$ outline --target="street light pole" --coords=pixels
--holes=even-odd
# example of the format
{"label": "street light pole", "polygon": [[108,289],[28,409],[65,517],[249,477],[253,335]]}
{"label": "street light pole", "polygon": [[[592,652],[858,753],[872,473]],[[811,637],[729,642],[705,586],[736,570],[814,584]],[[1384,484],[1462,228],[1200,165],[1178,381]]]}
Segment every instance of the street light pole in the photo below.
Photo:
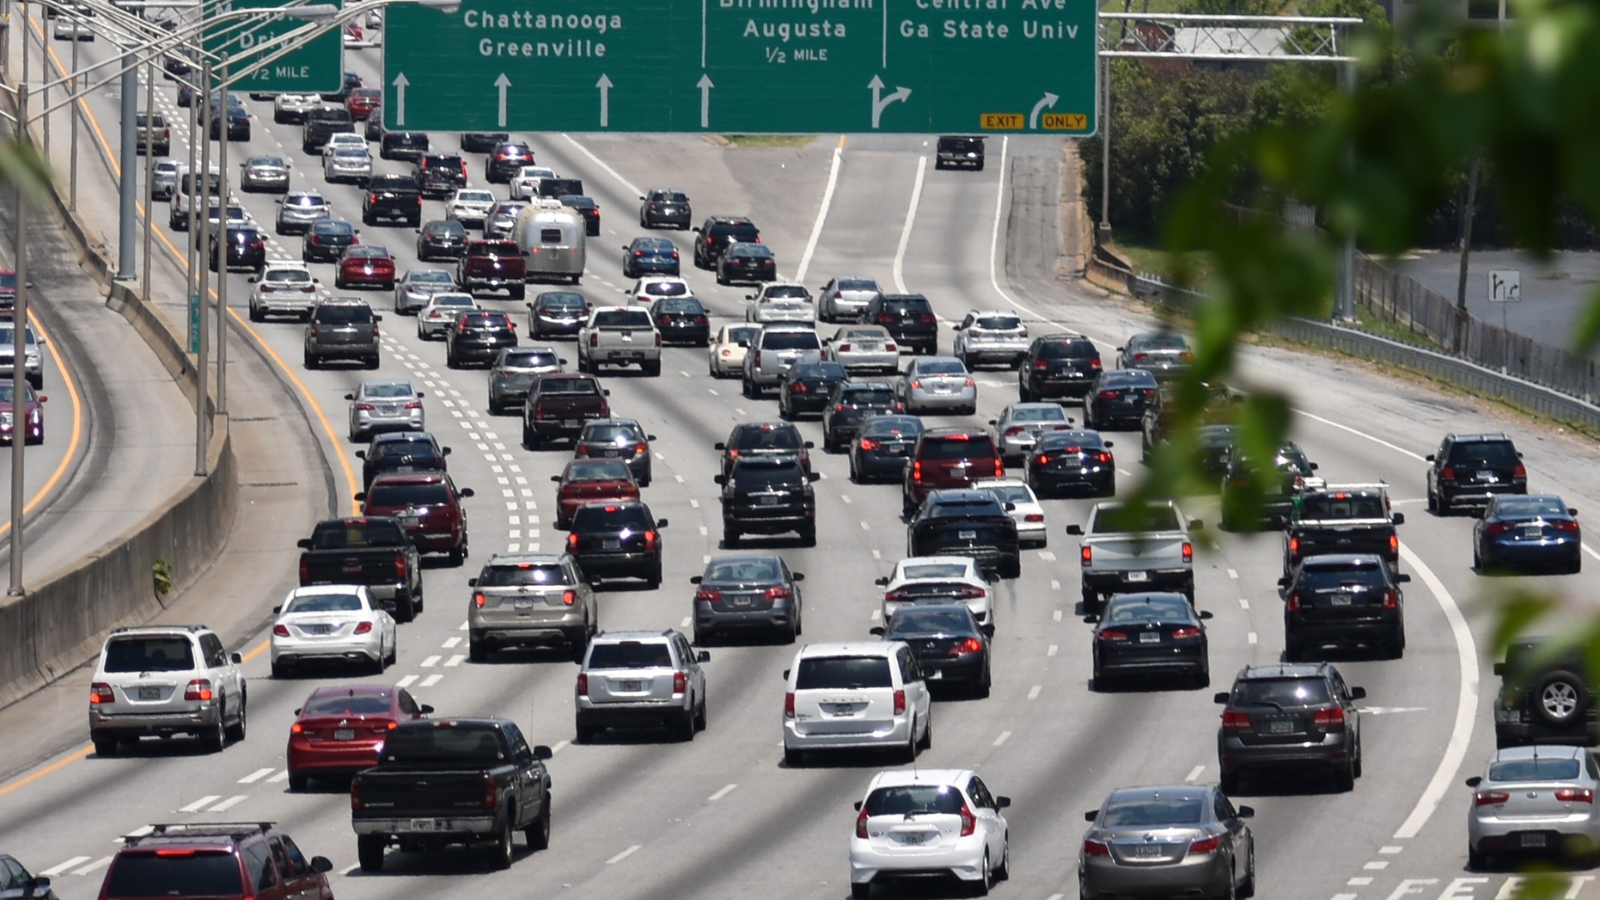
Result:
{"label": "street light pole", "polygon": [[[136,213],[136,179],[133,161],[137,159],[137,141],[139,137],[137,125],[138,69],[134,63],[131,49],[124,48],[123,62],[126,68],[122,74],[120,100],[122,124],[120,136],[120,150],[122,163],[119,174],[119,221],[131,221]],[[117,280],[131,280],[137,275],[137,263],[134,233],[129,229],[119,229]],[[154,105],[147,105],[147,124],[152,140],[146,142],[145,153],[147,159],[153,155],[153,125]],[[147,164],[146,185],[150,181]]]}
{"label": "street light pole", "polygon": [[[25,593],[23,585],[23,531],[22,524],[25,486],[24,471],[26,427],[25,423],[27,302],[27,200],[19,182],[14,191],[16,204],[14,225],[16,285],[12,330],[13,346],[11,419],[12,423],[12,461],[10,511],[10,576],[8,594],[16,597]],[[18,85],[18,118],[20,139],[26,144],[28,140],[26,129],[28,102],[28,86],[25,81]]]}
{"label": "street light pole", "polygon": [[[147,194],[144,210],[144,263],[142,286],[142,294],[146,299],[150,298],[150,291],[153,232],[151,226],[153,199],[153,179],[154,157],[152,148],[147,145],[145,159],[145,182]],[[146,79],[147,83],[146,102],[147,116],[153,116],[155,110],[154,95],[156,75],[154,66],[146,62]],[[127,204],[134,202],[130,198],[132,194],[131,189],[124,196],[124,204],[121,211],[124,216],[128,215]],[[122,243],[125,247],[132,242],[130,237],[122,237]],[[123,236],[128,233],[129,229],[121,229]],[[124,135],[124,145],[128,141]]]}
{"label": "street light pole", "polygon": [[[209,437],[206,401],[209,392],[206,301],[208,288],[208,263],[204,256],[209,215],[209,174],[210,148],[209,133],[211,110],[211,60],[202,61],[202,76],[199,86],[203,96],[201,104],[201,122],[195,133],[201,142],[201,159],[198,173],[190,172],[190,213],[196,213],[201,203],[208,205],[208,213],[205,217],[191,216],[190,242],[198,273],[198,351],[196,359],[196,406],[195,475],[204,477],[208,472],[207,452]],[[197,235],[195,228],[203,229]],[[222,212],[224,223],[226,211]]]}
{"label": "street light pole", "polygon": [[[231,113],[226,87],[219,87],[222,108],[219,117],[219,193],[221,200],[220,246],[213,246],[211,254],[217,261],[217,311],[216,334],[217,388],[217,414],[226,416],[226,391],[228,280],[227,254],[232,245],[227,224],[230,198],[229,185],[228,150],[230,141]],[[224,53],[220,58],[220,85],[226,84],[229,78],[228,55]]]}
{"label": "street light pole", "polygon": [[[69,104],[69,195],[68,210],[76,212],[77,181],[78,169],[79,101],[74,99]],[[79,53],[80,41],[78,37],[78,30],[83,24],[78,20],[72,20],[73,38],[71,58],[71,74],[68,86],[69,98],[76,96],[79,65]]]}

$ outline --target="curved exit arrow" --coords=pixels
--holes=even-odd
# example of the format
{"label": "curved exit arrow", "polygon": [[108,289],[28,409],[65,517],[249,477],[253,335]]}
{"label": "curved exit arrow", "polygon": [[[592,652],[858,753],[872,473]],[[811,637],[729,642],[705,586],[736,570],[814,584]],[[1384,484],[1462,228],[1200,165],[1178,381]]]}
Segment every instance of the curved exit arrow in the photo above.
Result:
{"label": "curved exit arrow", "polygon": [[1049,92],[1045,92],[1043,97],[1032,109],[1029,120],[1029,128],[1032,130],[1037,130],[1039,117],[1042,110],[1046,108],[1054,108],[1059,96]]}
{"label": "curved exit arrow", "polygon": [[894,92],[886,97],[882,97],[881,93],[885,85],[879,76],[875,75],[868,86],[872,92],[872,128],[879,129],[882,112],[892,103],[906,101],[912,93],[911,89],[899,85]]}

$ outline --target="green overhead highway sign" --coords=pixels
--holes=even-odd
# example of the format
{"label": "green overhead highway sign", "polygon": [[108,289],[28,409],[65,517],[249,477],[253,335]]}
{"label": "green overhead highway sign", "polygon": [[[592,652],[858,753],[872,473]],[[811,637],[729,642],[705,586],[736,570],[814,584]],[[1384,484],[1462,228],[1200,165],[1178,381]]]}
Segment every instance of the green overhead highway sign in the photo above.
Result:
{"label": "green overhead highway sign", "polygon": [[384,126],[390,130],[789,133],[1046,133],[1086,137],[1097,129],[1096,0],[583,0],[464,0],[459,11],[447,15],[409,3],[388,6],[384,39]]}
{"label": "green overhead highway sign", "polygon": [[[238,81],[235,88],[256,93],[290,93],[337,92],[342,89],[344,67],[341,29],[334,27],[308,41],[305,45],[255,70]],[[307,24],[305,19],[283,18],[267,21],[265,14],[260,22],[244,16],[234,16],[216,23],[214,30],[207,28],[202,46],[207,52],[218,55],[225,53],[239,62],[230,64],[228,73],[218,73],[218,78],[245,70],[263,57],[260,47],[265,42]],[[214,15],[233,10],[282,7],[284,0],[224,0],[205,4],[205,15]],[[341,6],[340,0],[317,0]]]}

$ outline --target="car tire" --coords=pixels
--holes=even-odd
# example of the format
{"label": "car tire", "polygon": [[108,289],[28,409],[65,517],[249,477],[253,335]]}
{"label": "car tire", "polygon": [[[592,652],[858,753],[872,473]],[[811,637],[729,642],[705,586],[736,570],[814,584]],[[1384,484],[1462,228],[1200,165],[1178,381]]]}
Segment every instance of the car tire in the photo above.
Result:
{"label": "car tire", "polygon": [[240,701],[240,707],[234,724],[225,729],[225,740],[236,743],[243,742],[247,736],[248,696],[241,688]]}
{"label": "car tire", "polygon": [[458,567],[463,565],[467,552],[465,545],[461,547],[455,548],[449,551],[449,559],[450,565]]}
{"label": "car tire", "polygon": [[403,624],[414,621],[416,614],[415,601],[410,592],[396,597],[396,611],[394,615],[396,621]]}
{"label": "car tire", "polygon": [[93,744],[96,756],[103,758],[109,758],[115,756],[118,748],[118,739],[113,736],[95,736],[93,739]]}
{"label": "car tire", "polygon": [[1453,511],[1450,503],[1442,494],[1437,497],[1435,502],[1436,508],[1436,514],[1440,517],[1448,517],[1452,515]]}
{"label": "car tire", "polygon": [[696,712],[692,709],[685,712],[674,730],[677,739],[681,742],[691,742],[695,739],[696,731]]}
{"label": "car tire", "polygon": [[741,535],[738,529],[724,527],[723,543],[724,549],[733,549],[738,547],[741,539]]}
{"label": "car tire", "polygon": [[543,795],[540,815],[536,819],[524,832],[525,838],[530,851],[538,851],[548,849],[551,827],[551,795],[546,791]]}
{"label": "car tire", "polygon": [[365,367],[370,370],[376,370],[380,368],[380,358],[378,355],[374,355],[366,359],[365,363]]}
{"label": "car tire", "polygon": [[383,867],[386,848],[386,842],[383,837],[374,835],[358,835],[358,860],[360,868],[363,872],[380,872]]}
{"label": "car tire", "polygon": [[310,780],[309,776],[298,773],[291,773],[288,777],[288,788],[291,793],[303,793],[307,791],[309,787]]}
{"label": "car tire", "polygon": [[658,590],[662,581],[662,571],[660,562],[658,561],[651,573],[646,579],[647,588],[650,590]]}
{"label": "car tire", "polygon": [[219,703],[219,717],[214,727],[208,728],[199,734],[199,741],[204,752],[211,753],[221,753],[226,745],[226,736],[223,718],[226,707],[226,698],[224,694]]}
{"label": "car tire", "polygon": [[1353,762],[1345,766],[1335,770],[1334,775],[1335,786],[1337,791],[1343,793],[1352,791],[1354,787],[1355,775],[1353,769]]}
{"label": "car tire", "polygon": [[981,862],[981,874],[979,879],[970,885],[970,896],[985,897],[989,894],[994,882],[993,872],[988,854],[985,852]]}
{"label": "car tire", "polygon": [[492,870],[501,871],[509,869],[514,859],[514,830],[515,808],[507,809],[507,820],[490,849],[489,865]]}
{"label": "car tire", "polygon": [[1577,675],[1567,671],[1554,671],[1549,673],[1540,681],[1535,693],[1535,714],[1547,724],[1556,727],[1564,727],[1581,718],[1587,709],[1590,699],[1582,681]]}
{"label": "car tire", "polygon": [[264,317],[258,308],[252,304],[249,308],[248,314],[250,322],[257,323],[264,321]]}
{"label": "car tire", "polygon": [[1488,854],[1469,847],[1467,868],[1472,871],[1486,871],[1489,866],[1489,858]]}
{"label": "car tire", "polygon": [[1237,770],[1223,768],[1219,776],[1219,787],[1225,795],[1234,795],[1240,793],[1241,773]]}
{"label": "car tire", "polygon": [[524,425],[522,436],[522,442],[525,448],[529,450],[535,450],[539,449],[539,438],[536,432]]}
{"label": "car tire", "polygon": [[812,524],[799,529],[799,532],[801,544],[806,547],[815,547],[817,543],[816,525]]}
{"label": "car tire", "polygon": [[852,883],[850,887],[852,900],[864,900],[871,897],[872,889],[871,883]]}
{"label": "car tire", "polygon": [[595,736],[595,730],[592,726],[586,725],[581,719],[575,720],[575,731],[573,744],[581,745],[592,744]]}
{"label": "car tire", "polygon": [[914,764],[920,748],[920,742],[917,738],[916,731],[917,723],[914,719],[911,723],[911,732],[908,736],[907,743],[900,749],[901,762],[905,764]]}
{"label": "car tire", "polygon": [[385,666],[391,666],[397,663],[398,653],[398,636],[396,635],[394,641],[391,645],[388,653],[384,658],[384,662]]}
{"label": "car tire", "polygon": [[1085,616],[1098,616],[1101,604],[1099,592],[1085,587],[1082,591],[1082,600],[1083,612]]}
{"label": "car tire", "polygon": [[1433,490],[1429,488],[1426,493],[1426,500],[1427,510],[1431,513],[1437,513],[1438,509],[1437,500],[1436,496]]}
{"label": "car tire", "polygon": [[476,664],[486,662],[491,649],[485,642],[474,640],[469,637],[469,652],[468,657],[469,661]]}
{"label": "car tire", "polygon": [[654,362],[645,364],[643,368],[643,374],[649,377],[659,377],[662,370],[660,360]]}
{"label": "car tire", "polygon": [[271,663],[271,678],[276,679],[285,679],[289,677],[290,671],[288,667],[281,663],[275,661]]}

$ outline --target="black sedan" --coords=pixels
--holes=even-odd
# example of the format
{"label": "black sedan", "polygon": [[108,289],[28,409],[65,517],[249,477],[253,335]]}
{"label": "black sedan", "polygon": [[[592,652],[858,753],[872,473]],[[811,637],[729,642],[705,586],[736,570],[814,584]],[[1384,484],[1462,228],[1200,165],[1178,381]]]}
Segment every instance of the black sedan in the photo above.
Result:
{"label": "black sedan", "polygon": [[1092,496],[1114,496],[1116,488],[1115,458],[1110,451],[1114,445],[1095,431],[1077,430],[1045,432],[1024,462],[1024,478],[1039,497],[1061,496],[1070,492],[1086,493]]}
{"label": "black sedan", "polygon": [[[229,270],[244,268],[260,273],[266,263],[265,235],[254,226],[228,227],[226,239],[226,265]],[[219,254],[217,237],[218,227],[213,225],[209,262],[212,271],[217,271]]]}
{"label": "black sedan", "polygon": [[426,223],[418,232],[418,238],[416,242],[416,254],[419,261],[424,261],[441,258],[448,259],[457,259],[464,253],[468,240],[467,230],[460,222],[452,220],[434,220]]}
{"label": "black sedan", "polygon": [[710,342],[710,331],[708,313],[699,300],[693,297],[673,297],[658,299],[651,307],[650,312],[664,343],[703,347]]}
{"label": "black sedan", "polygon": [[1093,687],[1097,690],[1105,690],[1125,676],[1156,675],[1188,677],[1197,688],[1209,686],[1208,643],[1204,621],[1212,617],[1208,611],[1196,612],[1182,593],[1145,593],[1113,596],[1106,601],[1099,617],[1089,616],[1084,621],[1095,624],[1092,652]]}
{"label": "black sedan", "polygon": [[446,457],[451,453],[450,447],[441,447],[431,433],[420,431],[401,431],[375,434],[368,448],[356,451],[355,455],[363,460],[362,473],[363,486],[369,486],[375,477],[383,473],[447,471]]}
{"label": "black sedan", "polygon": [[350,222],[340,219],[324,219],[312,223],[303,241],[302,257],[304,262],[338,262],[347,248],[358,242],[358,232]]}
{"label": "black sedan", "polygon": [[549,291],[540,293],[530,302],[526,304],[529,310],[529,333],[534,339],[549,336],[575,337],[586,321],[590,310],[587,300],[581,293],[569,291]]}
{"label": "black sedan", "polygon": [[1237,426],[1225,424],[1203,425],[1197,429],[1196,442],[1197,464],[1203,474],[1210,478],[1221,479],[1226,473],[1237,439]]}
{"label": "black sedan", "polygon": [[779,386],[779,409],[781,418],[791,421],[803,414],[821,413],[825,410],[835,389],[849,379],[848,373],[842,365],[830,362],[796,363],[786,371]]}
{"label": "black sedan", "polygon": [[636,501],[615,503],[588,503],[578,507],[572,518],[565,549],[576,559],[585,575],[593,579],[627,577],[642,578],[652,591],[660,586],[662,570],[662,545],[660,530],[668,526],[667,519],[655,520],[646,504]]}
{"label": "black sedan", "polygon": [[[404,160],[415,160],[430,150],[430,140],[428,134],[424,132],[403,131],[382,133],[380,140],[380,154],[381,159]],[[372,117],[379,120],[381,129],[381,117]]]}
{"label": "black sedan", "polygon": [[1099,430],[1138,430],[1145,408],[1156,395],[1158,388],[1157,381],[1150,372],[1140,369],[1102,370],[1085,396],[1084,405],[1084,425]]}
{"label": "black sedan", "polygon": [[741,554],[715,557],[708,562],[702,575],[690,579],[698,587],[694,596],[694,643],[702,646],[709,639],[731,632],[776,632],[784,643],[793,643],[802,631],[802,597],[799,584],[805,577],[803,573],[790,571],[781,556],[774,554]]}
{"label": "black sedan", "polygon": [[915,415],[875,415],[864,422],[850,446],[850,477],[853,482],[862,483],[877,481],[900,482],[911,453],[924,429],[923,421]]}
{"label": "black sedan", "polygon": [[1582,543],[1576,509],[1567,507],[1560,496],[1552,494],[1506,495],[1493,495],[1474,529],[1474,567],[1481,573],[1519,569],[1552,568],[1569,574],[1581,571]]}
{"label": "black sedan", "polygon": [[770,248],[763,244],[748,242],[730,243],[726,251],[716,260],[717,284],[728,285],[736,282],[755,283],[775,281],[777,277],[775,258]]}
{"label": "black sedan", "polygon": [[574,458],[620,459],[626,462],[639,487],[648,487],[652,479],[652,462],[649,443],[657,439],[655,435],[646,433],[637,420],[626,418],[605,418],[588,421],[575,441]]}
{"label": "black sedan", "polygon": [[850,445],[863,424],[873,416],[903,412],[903,407],[894,397],[893,386],[886,382],[867,382],[847,381],[836,387],[823,412],[824,448],[826,452],[838,452]]}
{"label": "black sedan", "polygon": [[586,236],[592,237],[600,235],[601,219],[601,211],[596,201],[588,196],[573,194],[562,194],[557,199],[562,205],[579,213],[585,222]]}
{"label": "black sedan", "polygon": [[518,338],[509,314],[490,310],[469,310],[459,314],[455,323],[445,334],[447,368],[455,369],[469,363],[492,364],[502,349],[517,346]]}
{"label": "black sedan", "polygon": [[906,642],[931,686],[960,686],[970,695],[980,698],[989,696],[991,683],[989,638],[964,604],[909,607],[896,613],[887,627],[874,627],[872,633],[882,635],[886,640]]}

